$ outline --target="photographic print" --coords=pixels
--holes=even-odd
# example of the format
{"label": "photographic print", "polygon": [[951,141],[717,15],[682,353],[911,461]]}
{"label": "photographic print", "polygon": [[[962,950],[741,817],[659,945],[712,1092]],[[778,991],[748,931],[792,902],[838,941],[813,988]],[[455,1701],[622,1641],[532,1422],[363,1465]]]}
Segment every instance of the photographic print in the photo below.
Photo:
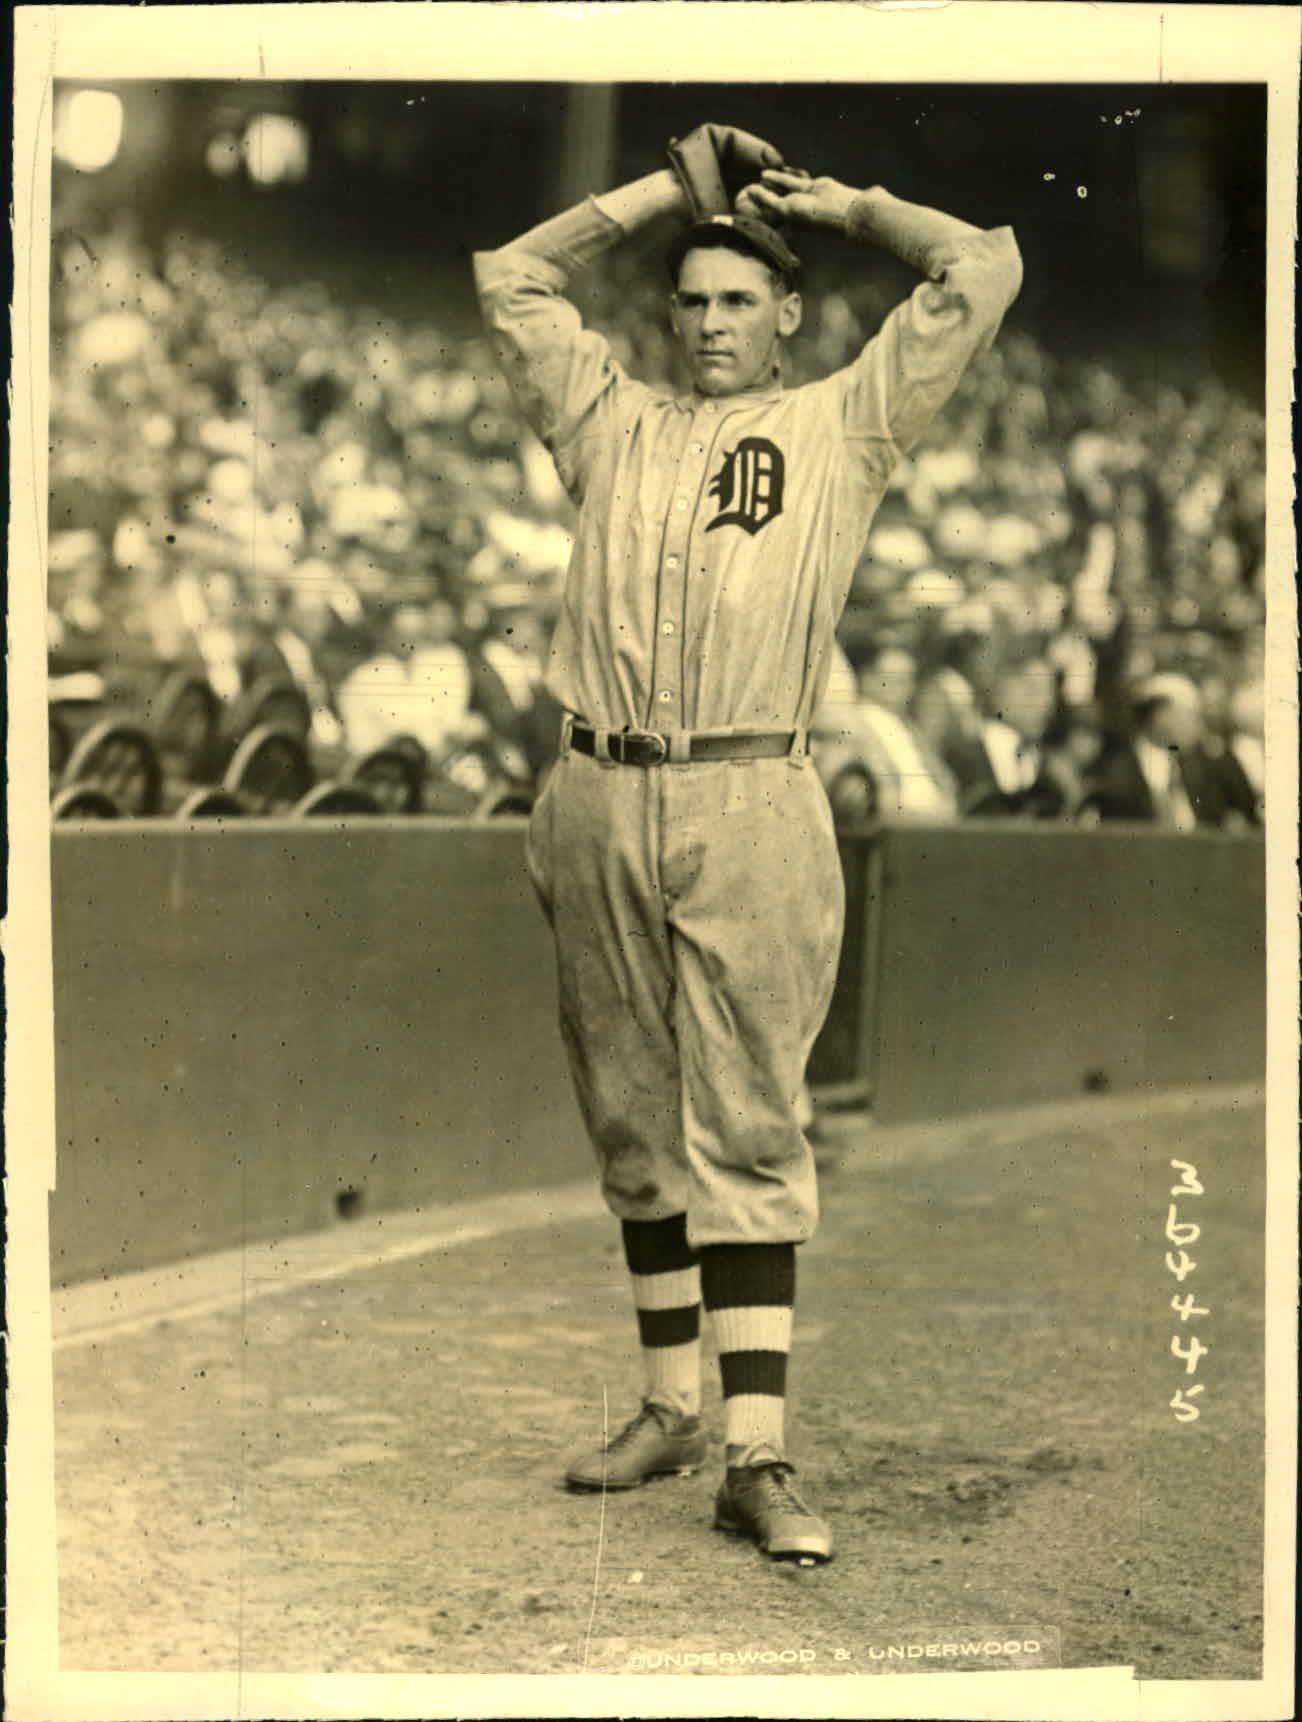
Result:
{"label": "photographic print", "polygon": [[1290,429],[1298,11],[1033,4],[931,9],[704,5],[21,9],[16,34],[6,1097],[11,1357],[9,1708],[15,1718],[661,1714],[1276,1717],[1291,1709],[1296,1135],[1296,613]]}

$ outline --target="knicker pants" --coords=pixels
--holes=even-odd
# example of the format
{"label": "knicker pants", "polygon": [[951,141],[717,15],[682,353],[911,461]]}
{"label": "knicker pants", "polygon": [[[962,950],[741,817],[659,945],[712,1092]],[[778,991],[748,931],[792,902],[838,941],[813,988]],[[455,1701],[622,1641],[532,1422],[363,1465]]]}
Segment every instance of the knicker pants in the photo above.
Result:
{"label": "knicker pants", "polygon": [[561,1025],[581,1112],[596,1153],[606,1205],[621,1219],[650,1220],[685,1211],[690,1243],[801,1242],[813,1235],[819,1215],[813,1155],[796,1118],[805,1065],[831,1000],[843,924],[843,881],[827,796],[808,758],[742,760],[635,768],[566,753],[557,763],[531,816],[527,849],[530,876],[555,934]]}

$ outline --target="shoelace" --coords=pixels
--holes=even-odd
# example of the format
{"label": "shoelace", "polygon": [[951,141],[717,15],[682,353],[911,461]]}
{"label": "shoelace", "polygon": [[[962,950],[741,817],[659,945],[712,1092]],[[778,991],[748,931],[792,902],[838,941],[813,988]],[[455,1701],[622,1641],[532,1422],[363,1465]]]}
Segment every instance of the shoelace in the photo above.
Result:
{"label": "shoelace", "polygon": [[767,1481],[771,1490],[778,1498],[778,1504],[804,1516],[814,1516],[799,1494],[792,1480],[794,1468],[785,1462],[774,1462],[757,1468]]}

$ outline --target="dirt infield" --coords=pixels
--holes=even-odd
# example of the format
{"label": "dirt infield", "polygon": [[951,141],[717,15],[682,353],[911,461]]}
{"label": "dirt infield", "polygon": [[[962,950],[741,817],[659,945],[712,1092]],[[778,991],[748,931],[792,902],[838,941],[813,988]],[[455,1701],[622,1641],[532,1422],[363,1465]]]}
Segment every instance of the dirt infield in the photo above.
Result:
{"label": "dirt infield", "polygon": [[[520,1673],[686,1669],[859,1674],[931,1667],[1132,1665],[1147,1678],[1255,1678],[1261,1669],[1264,1124],[1255,1096],[1218,1091],[1137,1101],[1105,1098],[952,1124],[881,1131],[858,1119],[834,1120],[825,1152],[823,1230],[801,1253],[790,1420],[792,1457],[838,1538],[838,1559],[812,1572],[776,1565],[709,1528],[722,1428],[711,1356],[706,1407],[716,1443],[705,1473],[608,1500],[567,1495],[557,1484],[564,1452],[632,1408],[638,1379],[630,1303],[614,1225],[603,1217],[549,1221],[172,1321],[62,1345],[54,1360],[61,1659],[65,1669]],[[1178,1205],[1201,1228],[1195,1272],[1179,1287],[1164,1263],[1173,1157],[1195,1165],[1204,1191]],[[1190,1379],[1169,1344],[1194,1331],[1211,1349],[1197,1364],[1201,1416],[1182,1425],[1168,1402]],[[1184,1325],[1169,1305],[1184,1290],[1211,1312]]]}

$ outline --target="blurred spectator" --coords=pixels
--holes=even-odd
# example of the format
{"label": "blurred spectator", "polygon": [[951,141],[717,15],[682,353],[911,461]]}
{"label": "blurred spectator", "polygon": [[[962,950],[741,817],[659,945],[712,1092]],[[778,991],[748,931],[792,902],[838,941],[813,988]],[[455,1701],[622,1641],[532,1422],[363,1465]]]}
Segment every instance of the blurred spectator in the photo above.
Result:
{"label": "blurred spectator", "polygon": [[1148,821],[1179,831],[1191,831],[1199,825],[1223,825],[1230,809],[1223,779],[1204,743],[1203,703],[1196,686],[1184,676],[1170,673],[1155,675],[1138,688],[1131,734],[1115,738],[1104,750],[1091,777],[1082,811],[1086,819]]}
{"label": "blurred spectator", "polygon": [[242,661],[248,644],[242,624],[243,597],[234,575],[217,572],[204,581],[192,581],[193,592],[191,633],[194,646],[202,662],[208,682],[223,701],[234,702],[246,684]]}
{"label": "blurred spectator", "polygon": [[812,754],[828,788],[835,814],[842,820],[876,818],[889,822],[916,820],[944,822],[958,815],[957,785],[946,766],[910,715],[916,680],[916,664],[911,652],[887,643],[877,650],[851,687],[851,698],[826,699],[812,727]]}
{"label": "blurred spectator", "polygon": [[543,685],[544,641],[535,598],[526,587],[501,587],[489,603],[488,627],[473,657],[474,705],[486,719],[510,776],[530,782],[556,754],[562,713]]}
{"label": "blurred spectator", "polygon": [[997,675],[988,711],[976,738],[952,754],[965,813],[976,816],[1025,815],[1041,818],[1060,816],[1067,809],[1068,789],[1054,771],[1044,743],[1057,705],[1057,683],[1053,668],[1045,657],[1037,655],[1008,663]]}
{"label": "blurred spectator", "polygon": [[1083,705],[1069,703],[1063,700],[1044,737],[1045,774],[1062,789],[1063,804],[1060,810],[1063,817],[1073,818],[1086,799],[1092,774],[1099,759],[1104,740],[1099,713],[1094,703]]}
{"label": "blurred spectator", "polygon": [[410,604],[398,606],[389,617],[379,649],[347,676],[339,690],[338,703],[348,749],[355,755],[369,754],[397,735],[412,735],[432,757],[437,758],[466,733],[471,686],[470,670],[464,653],[452,640],[455,613],[447,602],[438,600],[424,609]]}
{"label": "blurred spectator", "polygon": [[178,642],[179,655],[198,659],[211,689],[225,702],[232,703],[259,681],[292,679],[286,660],[275,642],[270,595],[247,590],[233,573],[221,570],[202,576],[186,571],[172,585],[184,632]]}
{"label": "blurred spectator", "polygon": [[87,529],[51,533],[48,555],[47,615],[47,638],[52,670],[73,674],[81,665],[97,663],[102,655],[105,618],[101,602],[105,571],[105,548],[95,532]]}
{"label": "blurred spectator", "polygon": [[337,619],[324,588],[301,584],[286,585],[276,588],[271,640],[290,678],[306,697],[311,714],[311,738],[320,745],[335,748],[343,744],[344,736],[331,687],[318,655]]}
{"label": "blurred spectator", "polygon": [[899,718],[908,719],[917,683],[917,667],[913,655],[904,648],[887,643],[880,646],[860,671],[857,681],[857,690],[861,702],[868,703]]}
{"label": "blurred spectator", "polygon": [[1230,732],[1225,757],[1224,777],[1229,807],[1248,825],[1259,825],[1263,822],[1265,801],[1264,690],[1261,679],[1255,679],[1236,691],[1230,703]]}
{"label": "blurred spectator", "polygon": [[875,787],[856,734],[858,691],[856,673],[843,648],[835,642],[821,703],[813,715],[810,727],[810,757],[824,787],[836,822],[846,826],[876,817],[877,805]]}
{"label": "blurred spectator", "polygon": [[919,733],[931,751],[943,761],[953,776],[953,762],[968,757],[971,748],[979,743],[980,725],[976,699],[971,683],[952,665],[943,665],[920,681],[914,700],[914,713]]}

